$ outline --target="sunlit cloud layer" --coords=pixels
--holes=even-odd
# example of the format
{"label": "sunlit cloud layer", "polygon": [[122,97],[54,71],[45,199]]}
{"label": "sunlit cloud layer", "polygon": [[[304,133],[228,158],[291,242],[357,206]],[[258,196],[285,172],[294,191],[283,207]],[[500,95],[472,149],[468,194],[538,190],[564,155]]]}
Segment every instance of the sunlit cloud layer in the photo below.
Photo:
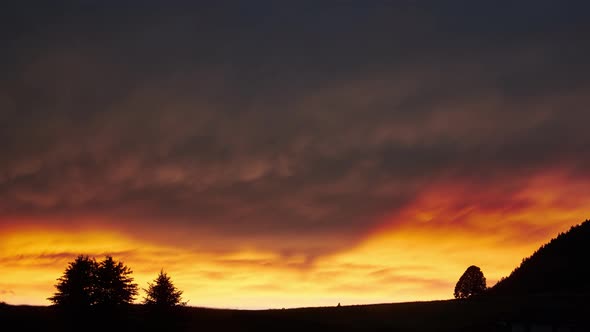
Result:
{"label": "sunlit cloud layer", "polygon": [[130,266],[141,288],[164,267],[183,290],[191,305],[247,308],[368,303],[449,298],[455,282],[468,265],[479,265],[491,284],[509,273],[522,259],[559,232],[588,218],[590,147],[590,111],[589,49],[583,31],[590,31],[584,3],[531,2],[494,4],[442,4],[430,3],[295,5],[285,7],[262,1],[239,6],[123,5],[112,3],[26,7],[15,5],[0,13],[0,29],[8,35],[0,57],[0,201],[0,300],[16,303],[46,304],[56,279],[71,260],[82,253],[98,257],[110,253]]}
{"label": "sunlit cloud layer", "polygon": [[[219,251],[202,249],[143,240],[131,233],[126,235],[113,230],[90,230],[70,231],[14,229],[1,234],[0,260],[3,270],[0,286],[3,299],[13,303],[47,304],[46,298],[55,291],[53,285],[69,262],[79,254],[86,254],[99,258],[109,254],[131,266],[138,284],[145,288],[161,269],[166,269],[191,305],[204,307],[271,308],[410,301],[450,298],[455,282],[467,266],[475,263],[482,268],[490,285],[509,273],[519,262],[548,240],[585,217],[590,192],[588,184],[567,182],[561,174],[544,174],[531,179],[523,189],[507,197],[485,194],[485,204],[478,194],[468,196],[469,187],[449,184],[426,193],[405,209],[386,218],[381,227],[372,231],[365,239],[345,250],[311,260],[305,255],[266,251],[253,247]],[[576,197],[574,201],[564,202],[562,197]]]}

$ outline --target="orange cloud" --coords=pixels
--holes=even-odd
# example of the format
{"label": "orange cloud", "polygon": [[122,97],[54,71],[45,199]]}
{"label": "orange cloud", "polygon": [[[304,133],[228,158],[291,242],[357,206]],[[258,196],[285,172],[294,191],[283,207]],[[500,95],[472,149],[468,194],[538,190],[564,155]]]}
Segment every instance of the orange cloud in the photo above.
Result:
{"label": "orange cloud", "polygon": [[128,232],[95,228],[73,230],[45,229],[26,227],[7,229],[0,233],[0,263],[4,272],[0,275],[1,299],[10,303],[48,304],[46,298],[54,292],[53,285],[69,262],[81,252],[98,258],[109,253],[133,268],[135,281],[144,288],[162,267],[168,272],[191,305],[213,307],[262,308],[333,305],[339,302],[349,304],[442,299],[451,298],[453,285],[467,266],[474,264],[481,267],[490,285],[509,273],[521,260],[558,233],[585,219],[590,190],[586,183],[571,180],[565,172],[547,172],[529,177],[517,190],[478,192],[468,184],[456,183],[437,184],[421,194],[414,202],[391,216],[361,242],[339,252],[320,256],[311,262],[306,255],[289,255],[271,250],[243,246],[222,252],[186,246],[173,246],[169,241],[153,242]]}

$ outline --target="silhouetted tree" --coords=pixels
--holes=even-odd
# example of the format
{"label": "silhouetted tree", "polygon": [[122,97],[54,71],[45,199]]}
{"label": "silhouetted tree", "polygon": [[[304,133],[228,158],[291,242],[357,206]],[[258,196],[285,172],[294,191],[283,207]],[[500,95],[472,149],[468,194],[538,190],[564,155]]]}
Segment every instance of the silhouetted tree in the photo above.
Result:
{"label": "silhouetted tree", "polygon": [[87,256],[80,255],[72,262],[70,262],[61,278],[57,278],[58,282],[55,286],[57,290],[53,297],[48,298],[54,305],[73,307],[88,307],[94,304],[95,300],[97,262]]}
{"label": "silhouetted tree", "polygon": [[486,289],[486,280],[480,268],[473,265],[468,267],[457,283],[454,290],[454,298],[468,298],[472,296],[482,294]]}
{"label": "silhouetted tree", "polygon": [[132,274],[132,270],[119,261],[114,261],[111,256],[106,256],[105,259],[98,264],[96,272],[96,304],[107,306],[112,306],[132,303],[135,297],[138,293],[138,288],[137,284],[133,283],[133,279],[130,275]]}
{"label": "silhouetted tree", "polygon": [[146,297],[144,299],[144,304],[157,306],[158,307],[172,307],[187,304],[183,302],[181,296],[183,292],[174,286],[169,276],[162,270],[161,270],[158,276],[154,281],[154,283],[148,283],[148,289],[144,289],[146,293]]}

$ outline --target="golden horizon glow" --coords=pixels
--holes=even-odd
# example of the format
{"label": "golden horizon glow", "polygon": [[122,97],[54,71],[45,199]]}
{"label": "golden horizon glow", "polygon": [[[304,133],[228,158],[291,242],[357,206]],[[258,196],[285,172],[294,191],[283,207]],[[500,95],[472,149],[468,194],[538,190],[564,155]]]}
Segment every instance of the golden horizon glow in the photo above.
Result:
{"label": "golden horizon glow", "polygon": [[586,2],[515,3],[504,8],[475,2],[465,6],[447,6],[389,1],[338,3],[330,6],[294,1],[287,7],[265,4],[229,6],[199,2],[138,2],[122,7],[115,2],[93,1],[91,5],[34,6],[18,0],[5,11],[0,92],[0,303],[49,306],[58,279],[79,254],[102,260],[107,254],[129,266],[140,289],[137,303],[142,301],[145,289],[164,269],[192,307],[263,309],[423,301],[452,299],[456,282],[470,265],[479,266],[491,287],[543,244],[590,217],[589,90]]}
{"label": "golden horizon glow", "polygon": [[[20,228],[6,229],[0,232],[0,260],[2,267],[0,278],[0,300],[12,304],[48,305],[47,297],[53,295],[55,280],[61,276],[67,264],[80,253],[99,259],[108,254],[122,261],[134,271],[133,277],[142,290],[163,268],[182,291],[189,305],[200,307],[254,309],[361,304],[451,299],[454,285],[466,268],[473,264],[482,268],[490,286],[517,266],[521,260],[562,231],[586,219],[584,202],[590,198],[590,190],[583,183],[570,181],[560,172],[531,177],[524,188],[505,201],[506,206],[490,207],[491,201],[473,202],[488,199],[499,193],[469,196],[469,187],[456,184],[434,186],[405,208],[391,216],[361,242],[345,250],[320,257],[308,264],[304,255],[285,256],[270,250],[247,248],[218,252],[150,242],[133,235],[98,226],[70,231],[53,228],[29,227],[25,221]],[[144,293],[140,292],[136,302],[141,302]],[[565,196],[573,198],[564,203]]]}

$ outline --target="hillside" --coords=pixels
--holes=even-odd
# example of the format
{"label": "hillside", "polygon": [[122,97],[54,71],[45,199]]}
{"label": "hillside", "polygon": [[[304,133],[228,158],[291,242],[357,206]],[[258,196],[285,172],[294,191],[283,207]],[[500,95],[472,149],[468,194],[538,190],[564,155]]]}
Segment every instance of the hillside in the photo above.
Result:
{"label": "hillside", "polygon": [[571,227],[569,231],[560,234],[542,246],[529,257],[524,259],[520,265],[506,278],[501,280],[489,290],[489,294],[496,295],[529,295],[552,294],[581,294],[588,295],[590,291],[590,279],[587,274],[588,255],[590,251],[590,220],[586,220],[581,224]]}
{"label": "hillside", "polygon": [[514,323],[528,322],[537,326],[551,326],[567,328],[563,331],[588,331],[590,326],[587,297],[556,296],[546,297],[507,297],[499,296],[465,300],[455,300],[330,307],[323,307],[277,310],[228,310],[187,307],[169,315],[153,315],[144,306],[136,305],[124,311],[106,314],[98,312],[83,314],[62,313],[54,307],[12,306],[0,306],[0,331],[5,325],[16,331],[94,331],[98,332],[135,331],[257,331],[323,331],[345,332],[350,331],[416,331],[459,332],[513,331]]}

